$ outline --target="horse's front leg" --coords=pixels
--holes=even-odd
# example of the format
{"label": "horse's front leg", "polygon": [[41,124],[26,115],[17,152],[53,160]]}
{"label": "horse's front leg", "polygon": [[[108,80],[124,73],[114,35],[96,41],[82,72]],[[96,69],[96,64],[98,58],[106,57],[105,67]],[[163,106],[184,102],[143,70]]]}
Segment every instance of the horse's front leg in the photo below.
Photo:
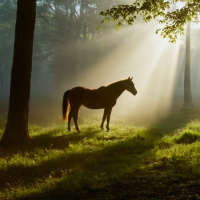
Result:
{"label": "horse's front leg", "polygon": [[102,121],[101,126],[100,126],[103,131],[104,128],[103,127],[106,117],[106,109],[104,109],[104,111]]}
{"label": "horse's front leg", "polygon": [[109,125],[111,112],[112,111],[112,107],[108,109],[107,114],[107,123],[106,128],[108,132],[110,130]]}

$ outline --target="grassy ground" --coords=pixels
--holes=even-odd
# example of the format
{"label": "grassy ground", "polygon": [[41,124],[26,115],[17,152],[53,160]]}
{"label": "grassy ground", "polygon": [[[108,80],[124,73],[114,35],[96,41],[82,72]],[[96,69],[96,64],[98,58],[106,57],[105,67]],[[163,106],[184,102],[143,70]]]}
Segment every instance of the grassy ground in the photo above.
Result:
{"label": "grassy ground", "polygon": [[[28,199],[41,200],[88,199],[102,200],[129,199],[200,199],[200,115],[197,113],[182,113],[162,120],[153,125],[136,126],[122,122],[115,122],[111,124],[112,131],[108,132],[99,130],[99,122],[87,118],[80,127],[82,132],[78,134],[74,131],[68,133],[66,125],[56,125],[46,128],[30,125],[30,135],[32,139],[32,146],[24,150],[18,150],[10,149],[8,150],[0,149],[0,199],[5,200],[10,199],[21,200]],[[0,136],[2,135],[5,124],[5,120],[0,117]]]}

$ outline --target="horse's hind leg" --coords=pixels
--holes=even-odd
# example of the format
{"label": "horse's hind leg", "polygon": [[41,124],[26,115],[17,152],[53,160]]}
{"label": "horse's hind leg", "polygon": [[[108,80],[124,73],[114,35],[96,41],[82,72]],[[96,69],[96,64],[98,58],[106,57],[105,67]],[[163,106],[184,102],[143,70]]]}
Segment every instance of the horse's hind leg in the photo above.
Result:
{"label": "horse's hind leg", "polygon": [[72,115],[72,109],[69,113],[68,118],[68,131],[71,131],[71,124],[70,126]]}
{"label": "horse's hind leg", "polygon": [[103,131],[104,128],[103,127],[106,117],[106,109],[104,109],[104,112],[102,120],[101,126],[100,126]]}
{"label": "horse's hind leg", "polygon": [[77,123],[78,119],[79,108],[77,109],[75,109],[73,113],[73,116],[74,122],[77,132],[80,132],[78,125],[78,121]]}

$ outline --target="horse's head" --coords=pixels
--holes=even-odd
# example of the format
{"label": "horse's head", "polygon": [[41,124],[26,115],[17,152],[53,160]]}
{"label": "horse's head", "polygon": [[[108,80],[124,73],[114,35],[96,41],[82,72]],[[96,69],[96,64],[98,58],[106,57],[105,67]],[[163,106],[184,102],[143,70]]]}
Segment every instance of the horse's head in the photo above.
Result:
{"label": "horse's head", "polygon": [[127,90],[134,95],[138,94],[137,93],[137,91],[132,80],[133,78],[134,77],[130,78],[129,76],[129,78],[125,80],[126,90]]}

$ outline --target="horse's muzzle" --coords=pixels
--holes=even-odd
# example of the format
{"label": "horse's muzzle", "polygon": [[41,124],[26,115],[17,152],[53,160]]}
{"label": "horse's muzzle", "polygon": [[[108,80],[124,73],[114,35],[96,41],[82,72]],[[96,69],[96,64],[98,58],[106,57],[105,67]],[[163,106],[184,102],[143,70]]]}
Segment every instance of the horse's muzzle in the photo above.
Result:
{"label": "horse's muzzle", "polygon": [[132,94],[135,95],[137,94],[137,91],[136,91]]}

